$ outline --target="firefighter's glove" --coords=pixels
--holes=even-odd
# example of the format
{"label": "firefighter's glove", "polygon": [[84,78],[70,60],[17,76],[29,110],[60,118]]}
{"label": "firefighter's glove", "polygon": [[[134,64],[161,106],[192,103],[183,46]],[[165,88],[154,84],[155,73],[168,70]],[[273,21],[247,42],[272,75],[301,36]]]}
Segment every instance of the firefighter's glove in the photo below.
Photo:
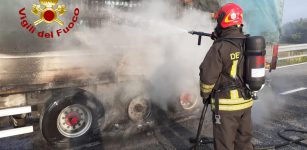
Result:
{"label": "firefighter's glove", "polygon": [[217,38],[217,34],[214,32],[212,32],[211,37],[212,40],[216,40]]}
{"label": "firefighter's glove", "polygon": [[203,104],[208,104],[210,102],[211,96],[210,95],[205,98],[204,96],[203,99]]}

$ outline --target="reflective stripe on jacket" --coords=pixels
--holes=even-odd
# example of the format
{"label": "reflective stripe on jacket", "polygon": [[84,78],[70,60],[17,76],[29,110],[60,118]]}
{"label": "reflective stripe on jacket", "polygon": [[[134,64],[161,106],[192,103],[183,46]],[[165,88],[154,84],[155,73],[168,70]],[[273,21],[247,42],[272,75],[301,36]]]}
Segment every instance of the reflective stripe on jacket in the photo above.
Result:
{"label": "reflective stripe on jacket", "polygon": [[[215,41],[207,53],[205,58],[200,66],[200,90],[201,96],[206,100],[214,90],[219,90],[223,86],[227,86],[233,84],[233,79],[238,78],[244,79],[243,78],[244,61],[238,62],[241,54],[241,48],[239,47],[243,44],[243,40],[238,40],[234,40],[239,46],[233,44],[227,41]],[[250,107],[254,104],[252,100],[243,100],[241,91],[237,88],[232,88],[227,90],[223,90],[218,94],[219,102],[219,110],[224,111],[233,111],[245,109]],[[245,36],[236,28],[231,28],[225,30],[221,37],[225,38],[240,37],[244,38]],[[211,99],[212,109],[215,109],[214,102],[214,95]]]}

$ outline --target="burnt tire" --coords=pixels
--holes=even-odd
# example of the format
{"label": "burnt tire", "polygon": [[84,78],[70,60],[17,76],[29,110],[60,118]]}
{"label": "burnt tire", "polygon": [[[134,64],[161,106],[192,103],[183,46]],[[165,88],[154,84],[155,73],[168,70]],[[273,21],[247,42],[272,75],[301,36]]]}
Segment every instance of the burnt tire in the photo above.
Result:
{"label": "burnt tire", "polygon": [[150,101],[148,97],[144,95],[138,95],[140,96],[131,97],[126,105],[127,106],[126,108],[128,116],[129,119],[134,122],[138,123],[143,122],[149,118],[151,114],[151,105]]}
{"label": "burnt tire", "polygon": [[78,89],[61,89],[63,90],[54,91],[51,98],[47,102],[42,110],[42,114],[40,120],[40,129],[42,134],[46,141],[54,146],[59,147],[73,147],[78,146],[99,140],[100,139],[99,120],[101,121],[104,115],[104,110],[102,104],[98,102],[98,100],[88,92],[84,90]]}
{"label": "burnt tire", "polygon": [[193,92],[197,90],[186,90],[188,91],[177,92],[180,94],[178,95],[173,96],[174,98],[168,102],[168,110],[171,114],[170,115],[175,118],[178,117],[191,114],[194,114],[194,112],[199,110],[199,106],[201,106],[201,99],[197,92]]}
{"label": "burnt tire", "polygon": [[151,108],[152,106],[148,92],[149,91],[148,82],[144,81],[140,81],[128,82],[122,85],[121,86],[118,99],[121,101],[123,112],[125,114],[126,118],[135,123],[139,123],[144,122],[151,117]]}

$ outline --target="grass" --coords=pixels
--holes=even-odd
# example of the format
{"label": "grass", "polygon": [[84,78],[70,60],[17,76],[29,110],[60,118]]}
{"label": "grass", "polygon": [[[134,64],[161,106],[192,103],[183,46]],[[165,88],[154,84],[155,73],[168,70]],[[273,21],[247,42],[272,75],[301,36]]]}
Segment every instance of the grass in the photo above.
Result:
{"label": "grass", "polygon": [[305,57],[291,58],[292,59],[279,60],[277,64],[279,66],[283,66],[295,64],[307,62],[307,56],[303,56]]}

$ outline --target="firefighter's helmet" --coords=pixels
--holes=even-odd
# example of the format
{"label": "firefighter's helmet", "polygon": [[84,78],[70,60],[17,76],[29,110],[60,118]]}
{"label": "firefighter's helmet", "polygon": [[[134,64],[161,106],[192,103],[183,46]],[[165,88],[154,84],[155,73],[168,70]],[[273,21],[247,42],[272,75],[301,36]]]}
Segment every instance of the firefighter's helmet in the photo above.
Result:
{"label": "firefighter's helmet", "polygon": [[243,24],[243,12],[242,8],[238,5],[233,3],[229,3],[220,8],[220,10],[214,15],[214,19],[216,19],[218,24],[223,28],[225,28],[236,25],[239,26]]}

